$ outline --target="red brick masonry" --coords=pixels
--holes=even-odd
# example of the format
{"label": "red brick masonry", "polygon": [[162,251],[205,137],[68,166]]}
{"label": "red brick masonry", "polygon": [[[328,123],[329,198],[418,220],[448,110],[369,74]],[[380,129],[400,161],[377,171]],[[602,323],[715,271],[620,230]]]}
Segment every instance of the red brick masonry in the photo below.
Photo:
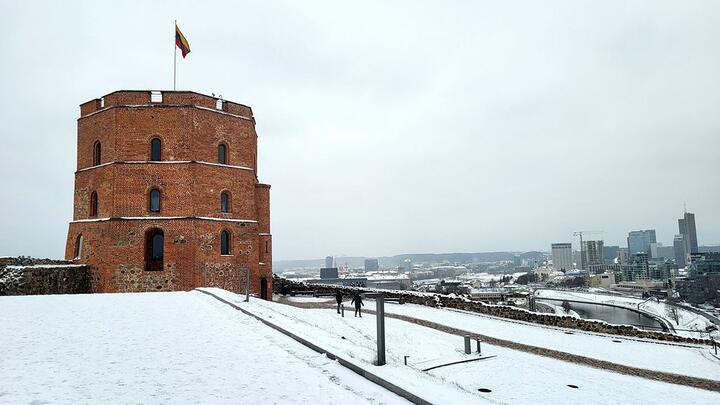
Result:
{"label": "red brick masonry", "polygon": [[[203,286],[215,286],[242,293],[245,287],[244,267],[250,269],[252,292],[272,298],[272,243],[270,231],[269,186],[258,182],[257,175],[257,137],[252,110],[247,106],[192,92],[117,91],[81,105],[81,116],[78,120],[77,161],[74,192],[74,215],[69,227],[66,249],[66,259],[88,264],[93,272],[93,290],[97,292],[120,292],[188,290]],[[148,271],[145,266],[146,234],[150,229],[160,229],[164,235],[164,254],[162,271]],[[160,212],[150,212],[150,191],[157,188],[161,195]],[[230,255],[220,255],[220,237],[222,230],[230,233]],[[151,140],[155,138],[161,139],[161,161],[151,161]],[[230,194],[229,212],[221,212],[220,198],[223,191]],[[227,149],[227,164],[218,163],[218,147],[222,143]],[[97,194],[97,214],[91,217],[91,194]],[[100,162],[95,165],[94,156],[98,142],[100,146]],[[80,256],[76,258],[81,235]]]}

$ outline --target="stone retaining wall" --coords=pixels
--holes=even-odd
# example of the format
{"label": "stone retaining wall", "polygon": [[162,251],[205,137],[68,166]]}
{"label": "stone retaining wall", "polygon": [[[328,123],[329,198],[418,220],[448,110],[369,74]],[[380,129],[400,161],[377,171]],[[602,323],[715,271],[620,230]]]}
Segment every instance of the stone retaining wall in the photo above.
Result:
{"label": "stone retaining wall", "polygon": [[711,340],[678,336],[669,333],[653,331],[645,331],[629,325],[613,325],[602,321],[581,319],[564,315],[535,313],[522,308],[489,304],[460,297],[426,293],[407,292],[395,290],[383,290],[353,287],[346,287],[324,284],[307,284],[276,276],[274,284],[277,293],[288,292],[295,290],[311,290],[321,293],[333,293],[339,288],[346,295],[351,295],[356,292],[383,292],[387,298],[398,299],[400,303],[409,303],[440,308],[449,308],[473,312],[510,319],[544,325],[582,330],[592,332],[605,333],[664,341],[683,343],[703,344],[712,345]]}
{"label": "stone retaining wall", "polygon": [[86,265],[73,265],[72,262],[48,259],[36,259],[19,257],[17,258],[0,258],[0,296],[7,295],[71,294],[86,293],[91,293],[91,273]]}

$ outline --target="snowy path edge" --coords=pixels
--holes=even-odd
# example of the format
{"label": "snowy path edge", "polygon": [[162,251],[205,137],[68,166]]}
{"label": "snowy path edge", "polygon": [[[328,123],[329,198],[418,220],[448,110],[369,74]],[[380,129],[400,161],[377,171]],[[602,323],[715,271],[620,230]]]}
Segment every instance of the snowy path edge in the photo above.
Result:
{"label": "snowy path edge", "polygon": [[211,292],[199,288],[194,290],[208,295],[229,306],[243,313],[256,319],[266,325],[288,336],[309,348],[319,353],[324,354],[329,358],[338,361],[339,364],[347,368],[368,380],[410,401],[416,404],[427,405],[432,405],[432,403],[386,380],[355,364],[338,356],[331,352],[297,335],[269,321],[250,312],[227,300]]}

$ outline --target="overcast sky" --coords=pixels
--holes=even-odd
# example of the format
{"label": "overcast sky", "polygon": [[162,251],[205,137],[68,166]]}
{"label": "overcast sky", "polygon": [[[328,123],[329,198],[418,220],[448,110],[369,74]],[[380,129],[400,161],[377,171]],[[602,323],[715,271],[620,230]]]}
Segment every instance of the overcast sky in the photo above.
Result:
{"label": "overcast sky", "polygon": [[699,244],[720,243],[720,2],[714,1],[389,1],[117,2],[42,2],[0,1],[0,255],[62,256],[72,210],[78,104],[119,89],[167,89],[172,87],[173,21],[176,17],[193,51],[178,64],[178,88],[216,94],[253,107],[259,136],[259,179],[271,184],[271,219],[275,259],[314,258],[329,255],[390,255],[404,253],[549,249],[550,243],[571,241],[573,230],[603,230],[606,244],[624,244],[629,230],[656,228],[659,241],[670,245],[685,203],[696,214]]}

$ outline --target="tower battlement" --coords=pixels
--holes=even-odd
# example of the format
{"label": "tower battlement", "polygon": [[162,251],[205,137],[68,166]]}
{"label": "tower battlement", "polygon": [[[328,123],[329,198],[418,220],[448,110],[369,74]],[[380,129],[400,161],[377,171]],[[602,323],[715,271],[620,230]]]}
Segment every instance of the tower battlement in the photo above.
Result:
{"label": "tower battlement", "polygon": [[253,114],[251,108],[245,105],[225,100],[218,97],[206,95],[190,91],[177,91],[165,90],[161,91],[141,90],[119,90],[86,102],[80,105],[81,118],[101,110],[119,106],[192,106],[220,111],[241,116],[253,120]]}

